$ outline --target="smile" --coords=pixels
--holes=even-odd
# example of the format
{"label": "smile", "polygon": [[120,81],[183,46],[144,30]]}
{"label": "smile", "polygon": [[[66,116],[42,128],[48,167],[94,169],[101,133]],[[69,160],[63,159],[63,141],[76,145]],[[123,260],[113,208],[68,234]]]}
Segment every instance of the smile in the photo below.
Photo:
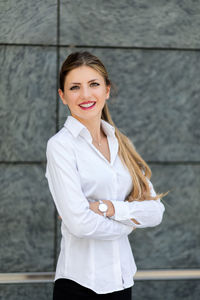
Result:
{"label": "smile", "polygon": [[92,102],[94,103],[81,104],[79,105],[82,109],[87,110],[93,108],[95,106],[96,102]]}

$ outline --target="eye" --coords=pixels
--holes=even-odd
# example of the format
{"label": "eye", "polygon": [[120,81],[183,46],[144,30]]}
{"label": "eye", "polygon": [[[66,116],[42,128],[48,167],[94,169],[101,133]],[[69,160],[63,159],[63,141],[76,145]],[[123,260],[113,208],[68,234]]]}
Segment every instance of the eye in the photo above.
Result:
{"label": "eye", "polygon": [[94,84],[96,86],[100,86],[98,85],[100,84],[95,82],[90,84],[93,85]]}
{"label": "eye", "polygon": [[[99,86],[100,84],[96,82],[94,82],[89,85],[93,86],[91,85],[95,86]],[[69,89],[72,90],[74,90],[80,87],[78,86],[73,86]]]}
{"label": "eye", "polygon": [[73,86],[69,89],[72,90],[73,90],[77,88],[78,87],[80,86]]}

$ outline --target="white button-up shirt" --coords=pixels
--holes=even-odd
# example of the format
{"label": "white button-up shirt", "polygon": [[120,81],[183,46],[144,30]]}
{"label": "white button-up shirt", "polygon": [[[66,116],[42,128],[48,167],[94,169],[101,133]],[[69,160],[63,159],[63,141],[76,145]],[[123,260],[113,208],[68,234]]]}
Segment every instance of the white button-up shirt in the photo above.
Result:
{"label": "white button-up shirt", "polygon": [[[100,294],[121,290],[130,287],[134,284],[133,277],[137,270],[128,236],[136,228],[152,227],[160,224],[165,209],[160,200],[147,200],[140,202],[123,202],[132,188],[132,180],[128,170],[122,163],[118,155],[118,141],[115,135],[115,128],[105,121],[101,120],[102,129],[107,136],[111,159],[110,163],[93,144],[90,132],[82,123],[72,116],[68,116],[62,128],[48,140],[46,150],[47,162],[45,175],[48,181],[49,188],[57,210],[62,219],[61,228],[61,246],[54,280],[61,278],[68,278]],[[96,201],[101,200],[111,200],[115,209],[115,215],[111,217],[105,217],[94,212],[89,207],[89,201]],[[152,195],[156,194],[149,180]],[[136,219],[140,224],[132,223],[131,218]]]}

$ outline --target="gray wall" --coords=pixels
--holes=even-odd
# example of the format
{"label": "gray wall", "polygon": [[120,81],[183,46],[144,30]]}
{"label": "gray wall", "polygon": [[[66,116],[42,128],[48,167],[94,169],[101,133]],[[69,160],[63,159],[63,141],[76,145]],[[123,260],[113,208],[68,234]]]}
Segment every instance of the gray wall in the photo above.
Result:
{"label": "gray wall", "polygon": [[[2,0],[0,6],[1,25],[0,30],[0,101],[1,105],[0,116],[1,135],[0,162],[1,203],[0,210],[0,273],[49,272],[54,272],[59,248],[60,230],[52,199],[44,176],[46,163],[45,151],[47,139],[62,127],[68,112],[59,99],[57,93],[57,75],[61,63],[71,51],[87,49],[99,57],[107,67],[111,80],[118,86],[118,95],[109,102],[110,111],[117,126],[131,138],[139,152],[150,165],[153,173],[152,182],[158,192],[172,191],[165,199],[166,210],[162,224],[155,228],[137,230],[130,237],[131,244],[138,270],[163,269],[200,269],[199,209],[200,181],[200,103],[199,99],[200,91],[200,1],[128,0],[120,1],[72,0],[58,1],[52,0],[44,1],[34,0],[26,1]],[[200,280],[178,280],[136,281],[133,290],[133,299],[171,299],[197,299],[200,292]],[[12,300],[19,299],[51,299],[52,283],[0,284],[0,299]]]}

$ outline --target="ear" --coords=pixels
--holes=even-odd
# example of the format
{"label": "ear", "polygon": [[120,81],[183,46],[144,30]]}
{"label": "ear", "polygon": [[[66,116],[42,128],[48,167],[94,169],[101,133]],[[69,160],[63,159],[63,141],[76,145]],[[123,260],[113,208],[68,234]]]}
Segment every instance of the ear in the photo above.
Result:
{"label": "ear", "polygon": [[67,105],[67,101],[65,100],[63,91],[59,88],[58,91],[60,97],[64,105]]}
{"label": "ear", "polygon": [[110,86],[106,86],[106,100],[109,99],[110,95],[110,90],[111,86],[109,85]]}

